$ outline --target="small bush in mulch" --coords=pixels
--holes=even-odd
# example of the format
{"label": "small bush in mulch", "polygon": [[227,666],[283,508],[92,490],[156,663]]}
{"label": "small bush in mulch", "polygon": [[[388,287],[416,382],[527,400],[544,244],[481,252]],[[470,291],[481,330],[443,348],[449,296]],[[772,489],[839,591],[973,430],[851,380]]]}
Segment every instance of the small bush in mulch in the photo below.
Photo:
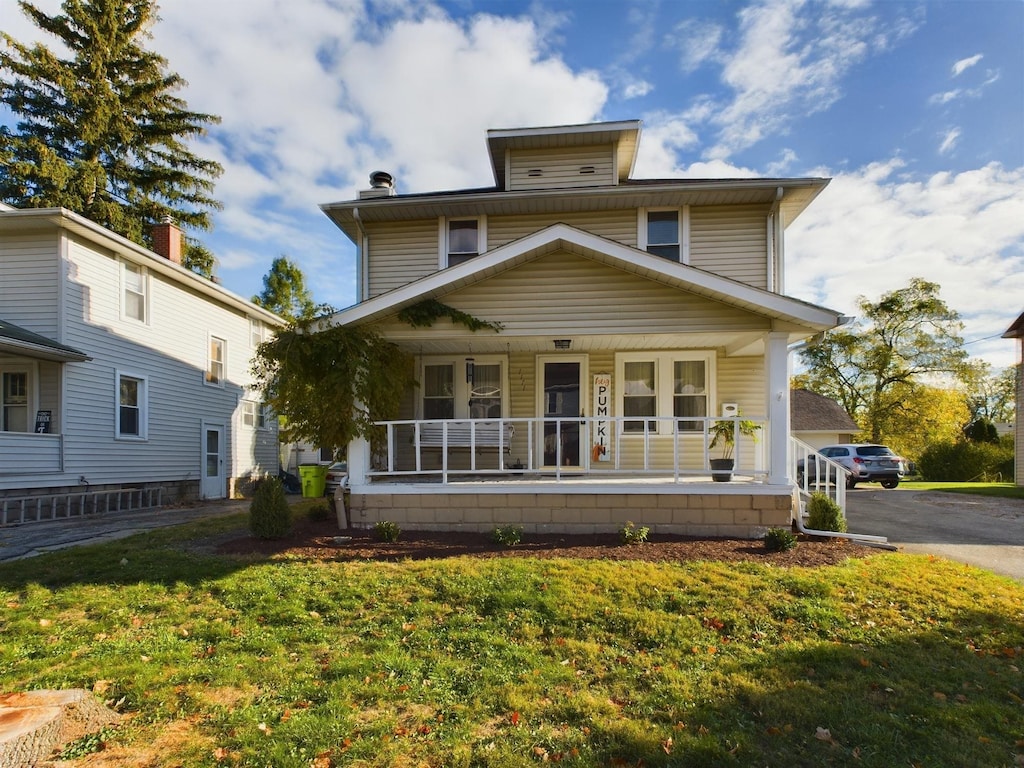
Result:
{"label": "small bush in mulch", "polygon": [[286,497],[283,483],[276,477],[267,477],[259,483],[250,506],[249,517],[249,528],[253,535],[261,539],[282,539],[290,533],[292,526],[292,512]]}

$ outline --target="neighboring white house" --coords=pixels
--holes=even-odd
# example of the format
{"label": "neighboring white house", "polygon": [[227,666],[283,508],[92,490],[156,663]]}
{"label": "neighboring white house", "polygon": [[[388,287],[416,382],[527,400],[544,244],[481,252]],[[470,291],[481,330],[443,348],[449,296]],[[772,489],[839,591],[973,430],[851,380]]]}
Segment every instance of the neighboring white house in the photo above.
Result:
{"label": "neighboring white house", "polygon": [[[639,120],[581,125],[488,131],[487,140],[495,187],[423,194],[397,194],[391,174],[376,171],[359,199],[323,205],[323,210],[358,247],[359,303],[332,316],[333,325],[370,326],[414,356],[419,385],[408,393],[401,419],[381,424],[385,437],[375,447],[358,440],[348,447],[353,524],[362,526],[387,519],[408,527],[483,530],[514,523],[528,530],[614,531],[628,520],[660,530],[703,535],[759,536],[768,526],[789,525],[795,504],[790,437],[789,348],[844,322],[840,313],[784,295],[784,230],[829,183],[823,178],[632,179],[641,129]],[[708,429],[721,415],[758,423],[757,441],[740,437],[732,482],[712,482]],[[501,328],[474,332],[443,317],[429,327],[415,327],[399,319],[399,312],[431,299]]]}
{"label": "neighboring white house", "polygon": [[1024,312],[1014,322],[1003,335],[1003,337],[1016,339],[1017,352],[1016,399],[1014,441],[1015,449],[1015,483],[1024,487],[1024,419],[1022,415],[1024,411]]}
{"label": "neighboring white house", "polygon": [[[251,387],[250,363],[256,345],[283,323],[279,317],[180,266],[181,232],[172,224],[161,224],[153,232],[157,254],[65,209],[17,209],[1,206],[0,215],[0,500],[13,510],[12,498],[30,496],[53,503],[59,494],[73,493],[78,501],[95,501],[100,492],[121,489],[159,489],[164,502],[197,497],[212,499],[233,495],[253,478],[278,472],[277,419],[271,418]],[[152,494],[143,501],[126,497],[113,503],[152,503]]]}

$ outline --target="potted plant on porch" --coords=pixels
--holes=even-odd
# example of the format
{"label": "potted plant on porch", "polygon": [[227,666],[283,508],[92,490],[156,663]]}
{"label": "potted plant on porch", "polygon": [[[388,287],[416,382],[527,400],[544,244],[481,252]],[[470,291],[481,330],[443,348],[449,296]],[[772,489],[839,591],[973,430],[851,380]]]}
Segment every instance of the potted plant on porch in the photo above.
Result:
{"label": "potted plant on porch", "polygon": [[734,458],[735,442],[737,434],[751,438],[755,443],[761,426],[750,420],[737,418],[717,420],[709,424],[709,450],[721,446],[721,454],[719,458],[714,458],[709,460],[712,472],[712,479],[717,482],[727,482],[731,480],[734,467]]}

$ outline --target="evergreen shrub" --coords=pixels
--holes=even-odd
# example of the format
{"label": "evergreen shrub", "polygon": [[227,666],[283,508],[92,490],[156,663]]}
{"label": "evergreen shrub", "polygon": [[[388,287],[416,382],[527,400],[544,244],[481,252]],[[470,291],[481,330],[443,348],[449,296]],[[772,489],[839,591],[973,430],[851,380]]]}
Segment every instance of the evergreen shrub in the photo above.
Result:
{"label": "evergreen shrub", "polygon": [[250,531],[257,537],[263,539],[276,539],[285,537],[290,533],[292,525],[292,516],[283,485],[279,478],[271,476],[263,479],[258,484],[252,501],[250,505],[249,524]]}
{"label": "evergreen shrub", "polygon": [[808,519],[807,527],[814,530],[824,531],[847,532],[847,523],[840,507],[837,503],[824,493],[813,493],[807,504]]}

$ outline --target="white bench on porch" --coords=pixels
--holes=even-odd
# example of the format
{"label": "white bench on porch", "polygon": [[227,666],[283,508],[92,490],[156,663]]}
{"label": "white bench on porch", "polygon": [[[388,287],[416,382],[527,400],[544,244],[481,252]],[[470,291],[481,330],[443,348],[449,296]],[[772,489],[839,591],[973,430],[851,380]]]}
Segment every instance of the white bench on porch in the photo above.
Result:
{"label": "white bench on porch", "polygon": [[419,447],[440,448],[445,447],[445,427],[447,427],[447,448],[498,448],[510,453],[510,444],[515,431],[513,424],[496,421],[476,422],[452,420],[444,424],[435,422],[419,424]]}

